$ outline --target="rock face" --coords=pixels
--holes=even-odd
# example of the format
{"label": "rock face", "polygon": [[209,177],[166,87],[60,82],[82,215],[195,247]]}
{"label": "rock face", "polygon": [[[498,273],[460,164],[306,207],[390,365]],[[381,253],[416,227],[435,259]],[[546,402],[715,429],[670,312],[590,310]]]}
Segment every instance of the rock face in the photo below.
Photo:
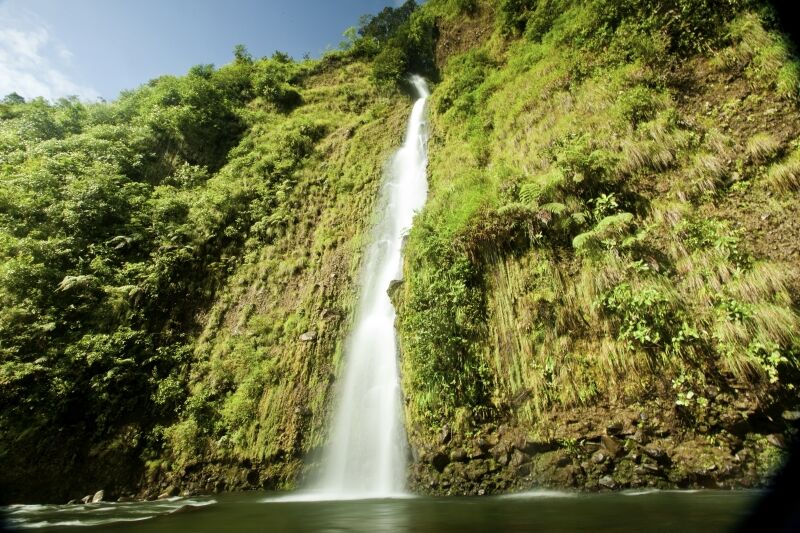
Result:
{"label": "rock face", "polygon": [[792,431],[776,432],[773,426],[754,426],[746,418],[735,426],[737,433],[728,432],[719,421],[706,428],[682,423],[678,412],[665,413],[659,404],[629,408],[586,408],[578,414],[554,414],[548,422],[548,438],[538,438],[522,428],[504,424],[499,427],[487,424],[471,432],[448,431],[446,440],[440,431],[430,435],[429,440],[420,444],[412,430],[410,437],[415,461],[410,467],[411,491],[439,495],[466,494],[473,495],[499,493],[541,487],[586,490],[618,490],[637,487],[670,488],[742,488],[763,486],[766,475],[780,463]]}
{"label": "rock face", "polygon": [[158,499],[165,499],[178,495],[179,491],[177,487],[173,485],[168,486],[163,492],[158,495]]}
{"label": "rock face", "polygon": [[105,495],[104,490],[98,490],[93,496],[91,500],[91,503],[98,503],[103,501]]}

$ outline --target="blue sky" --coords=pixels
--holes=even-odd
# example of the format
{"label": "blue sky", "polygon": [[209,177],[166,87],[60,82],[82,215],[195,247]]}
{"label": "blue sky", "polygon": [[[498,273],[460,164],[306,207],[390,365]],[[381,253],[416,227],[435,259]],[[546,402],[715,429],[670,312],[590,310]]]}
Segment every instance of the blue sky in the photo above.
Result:
{"label": "blue sky", "polygon": [[337,47],[346,28],[356,25],[361,14],[376,13],[387,5],[398,5],[399,0],[0,0],[0,97],[14,91],[28,98],[42,96],[51,100],[73,94],[87,100],[99,98],[114,99],[120,90],[134,88],[161,74],[183,74],[193,65],[210,62],[218,66],[231,61],[233,46],[243,43],[255,58],[281,50],[299,59],[306,52],[317,58],[327,47]]}

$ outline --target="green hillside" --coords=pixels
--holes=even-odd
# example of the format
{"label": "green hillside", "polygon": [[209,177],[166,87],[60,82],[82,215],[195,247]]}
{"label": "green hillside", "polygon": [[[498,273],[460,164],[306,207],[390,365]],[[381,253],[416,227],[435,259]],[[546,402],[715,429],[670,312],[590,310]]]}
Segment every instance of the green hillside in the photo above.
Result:
{"label": "green hillside", "polygon": [[9,94],[0,106],[0,495],[12,501],[65,501],[104,488],[111,497],[295,487],[316,464],[355,300],[359,270],[384,164],[401,142],[410,103],[405,78],[412,71],[431,79],[428,206],[418,215],[406,245],[405,281],[395,288],[406,422],[412,454],[409,478],[416,492],[481,494],[539,485],[588,489],[638,487],[749,487],[764,484],[794,437],[790,423],[799,417],[800,271],[800,65],[772,10],[763,2],[739,0],[501,0],[430,0],[387,9],[347,32],[343,49],[300,63],[281,53],[255,60],[241,47],[224,67],[197,65],[186,76],[157,78],[109,103],[27,101]]}
{"label": "green hillside", "polygon": [[790,425],[781,413],[797,406],[798,313],[800,122],[797,105],[800,68],[769,9],[746,1],[579,2],[555,1],[477,3],[457,19],[442,19],[439,43],[442,79],[432,98],[431,195],[407,242],[406,283],[398,298],[410,437],[420,459],[412,475],[419,487],[436,492],[486,492],[536,484],[589,488],[756,485],[776,465]]}

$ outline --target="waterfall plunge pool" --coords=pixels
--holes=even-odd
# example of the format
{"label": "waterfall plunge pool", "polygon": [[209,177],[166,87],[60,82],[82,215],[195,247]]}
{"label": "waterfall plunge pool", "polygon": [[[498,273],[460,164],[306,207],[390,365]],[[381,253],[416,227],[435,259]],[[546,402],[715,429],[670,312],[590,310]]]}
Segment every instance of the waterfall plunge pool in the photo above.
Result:
{"label": "waterfall plunge pool", "polygon": [[334,501],[304,501],[287,493],[248,492],[150,502],[20,506],[4,507],[3,512],[10,527],[26,531],[34,528],[49,532],[105,531],[138,533],[287,532],[456,532],[475,531],[514,532],[628,532],[647,531],[651,533],[674,531],[711,533],[731,530],[747,513],[761,493],[753,491],[644,491],[593,494],[570,492],[540,491],[502,496],[467,497],[411,497],[407,498]]}

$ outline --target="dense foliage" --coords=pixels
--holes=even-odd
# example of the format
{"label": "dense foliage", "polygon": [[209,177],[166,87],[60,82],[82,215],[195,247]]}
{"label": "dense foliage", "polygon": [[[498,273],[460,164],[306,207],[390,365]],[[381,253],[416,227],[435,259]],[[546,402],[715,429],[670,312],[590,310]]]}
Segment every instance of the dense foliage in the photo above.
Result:
{"label": "dense foliage", "polygon": [[467,435],[481,424],[513,423],[537,432],[544,414],[590,405],[667,398],[688,418],[722,409],[709,390],[748,391],[765,411],[794,406],[800,353],[799,274],[796,241],[800,184],[799,65],[769,10],[750,0],[588,0],[430,0],[422,5],[410,0],[362,19],[341,47],[317,61],[296,62],[281,52],[256,60],[240,45],[228,66],[195,65],[185,77],[160,77],[110,103],[26,101],[13,93],[0,101],[0,480],[9,498],[66,499],[103,486],[116,494],[154,483],[193,482],[196,490],[285,486],[302,474],[302,458],[323,443],[330,393],[339,369],[365,236],[383,164],[400,139],[407,110],[398,90],[412,71],[438,82],[431,97],[430,198],[408,238],[405,282],[395,292],[407,415],[412,441],[436,439],[446,426]]}
{"label": "dense foliage", "polygon": [[[57,480],[43,498],[97,479],[113,479],[118,486],[135,484],[143,462],[198,446],[199,435],[186,433],[186,424],[167,429],[183,416],[199,431],[224,435],[233,430],[226,424],[257,421],[258,413],[232,414],[228,422],[218,412],[231,413],[232,406],[218,402],[237,389],[239,377],[226,376],[226,388],[197,400],[190,384],[205,377],[198,369],[198,336],[208,324],[206,315],[246,255],[290,236],[300,213],[292,212],[291,193],[303,178],[299,172],[323,137],[344,127],[352,132],[365,121],[357,118],[367,102],[377,102],[364,72],[347,67],[359,82],[343,85],[320,106],[320,95],[303,88],[304,81],[325,72],[326,65],[352,62],[352,53],[333,52],[321,62],[298,63],[281,53],[255,61],[243,47],[236,47],[234,61],[221,68],[198,64],[184,77],[160,77],[110,103],[85,103],[72,98],[53,102],[10,95],[0,103],[0,458],[7,497],[28,489],[20,479]],[[364,153],[365,162],[344,174],[361,180],[381,162]],[[251,373],[243,393],[249,403],[263,394],[263,383]],[[281,273],[274,275],[274,284],[287,282]],[[297,264],[286,271],[291,275],[303,266]],[[294,338],[294,328],[279,326]],[[282,342],[271,333],[271,343]],[[367,218],[358,209],[352,215]]]}
{"label": "dense foliage", "polygon": [[[799,183],[792,178],[797,141],[798,64],[787,41],[774,31],[774,17],[764,5],[737,0],[640,2],[544,0],[505,0],[495,6],[480,2],[476,20],[494,17],[495,34],[448,58],[432,100],[431,197],[408,241],[407,286],[398,299],[409,417],[419,436],[445,426],[468,431],[483,422],[511,419],[533,429],[546,412],[611,402],[629,403],[672,394],[689,410],[699,407],[688,398],[704,398],[709,385],[753,390],[764,406],[781,405],[797,384],[800,346],[796,261],[764,247],[759,237],[742,231],[760,209],[793,210]],[[719,78],[729,80],[713,92],[691,97],[685,88]],[[444,1],[424,5],[446,19],[463,8]],[[763,114],[772,105],[791,113],[781,126]],[[775,232],[790,235],[795,226],[785,225]]]}

